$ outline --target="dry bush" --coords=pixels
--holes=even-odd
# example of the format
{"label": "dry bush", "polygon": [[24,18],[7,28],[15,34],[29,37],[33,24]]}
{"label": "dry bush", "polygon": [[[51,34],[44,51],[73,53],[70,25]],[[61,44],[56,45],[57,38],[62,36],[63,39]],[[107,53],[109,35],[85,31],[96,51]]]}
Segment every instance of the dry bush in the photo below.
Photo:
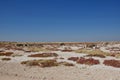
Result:
{"label": "dry bush", "polygon": [[83,57],[79,58],[77,61],[77,63],[82,64],[93,65],[100,64],[99,60],[98,60],[91,58],[86,59]]}
{"label": "dry bush", "polygon": [[20,54],[13,54],[10,56],[15,57],[20,57],[24,55]]}
{"label": "dry bush", "polygon": [[62,57],[60,57],[60,59],[65,59]]}
{"label": "dry bush", "polygon": [[105,58],[106,56],[102,54],[89,54],[85,56],[88,57],[96,57]]}
{"label": "dry bush", "polygon": [[20,64],[24,64],[28,66],[39,66],[44,68],[45,67],[52,67],[61,65],[68,66],[74,66],[74,64],[66,62],[58,62],[55,60],[50,59],[48,60],[32,60],[20,62],[22,63]]}
{"label": "dry bush", "polygon": [[72,52],[74,50],[60,50],[63,52]]}
{"label": "dry bush", "polygon": [[74,51],[77,53],[84,53],[89,54],[87,53],[91,52],[91,50],[83,49],[78,50]]}
{"label": "dry bush", "polygon": [[78,57],[72,57],[68,58],[68,60],[76,61],[80,58]]}
{"label": "dry bush", "polygon": [[11,60],[11,58],[3,58],[0,60],[7,61]]}
{"label": "dry bush", "polygon": [[47,67],[58,66],[58,64],[56,60],[31,60],[29,61],[24,61],[20,63],[22,64],[26,64],[28,66],[34,66]]}
{"label": "dry bush", "polygon": [[0,50],[0,54],[2,52],[6,52],[4,50]]}
{"label": "dry bush", "polygon": [[119,53],[115,55],[116,58],[120,58],[120,53]]}
{"label": "dry bush", "polygon": [[112,56],[113,57],[120,58],[120,53],[110,53],[106,56]]}
{"label": "dry bush", "polygon": [[11,56],[13,53],[14,52],[0,52],[0,56]]}
{"label": "dry bush", "polygon": [[74,64],[66,62],[60,62],[59,65],[70,66],[74,66]]}
{"label": "dry bush", "polygon": [[57,57],[59,55],[55,53],[43,53],[41,54],[32,54],[27,57]]}
{"label": "dry bush", "polygon": [[27,47],[25,51],[35,52],[44,51],[50,51],[42,47]]}
{"label": "dry bush", "polygon": [[[93,55],[98,55],[106,56],[110,56],[110,53],[107,53],[100,50],[93,50],[81,49],[82,50],[77,50],[74,52],[79,53],[83,53]],[[99,56],[99,57],[100,57],[101,56]]]}
{"label": "dry bush", "polygon": [[111,66],[115,67],[120,68],[120,60],[104,60],[103,64],[108,65],[106,66]]}

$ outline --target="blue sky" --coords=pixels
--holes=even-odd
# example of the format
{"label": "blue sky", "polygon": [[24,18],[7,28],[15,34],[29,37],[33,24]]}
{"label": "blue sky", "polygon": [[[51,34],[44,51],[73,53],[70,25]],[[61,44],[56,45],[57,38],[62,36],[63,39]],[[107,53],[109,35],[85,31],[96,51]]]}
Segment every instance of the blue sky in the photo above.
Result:
{"label": "blue sky", "polygon": [[50,41],[77,41],[120,41],[120,0],[0,0],[0,41],[41,41],[43,42]]}

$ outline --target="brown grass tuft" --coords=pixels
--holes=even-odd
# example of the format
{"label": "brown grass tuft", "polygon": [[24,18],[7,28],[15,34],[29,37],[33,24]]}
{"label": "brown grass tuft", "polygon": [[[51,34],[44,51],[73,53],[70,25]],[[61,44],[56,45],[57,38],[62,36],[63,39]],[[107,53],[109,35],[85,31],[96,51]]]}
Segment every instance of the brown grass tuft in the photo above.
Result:
{"label": "brown grass tuft", "polygon": [[14,52],[0,52],[0,56],[11,56],[13,53]]}
{"label": "brown grass tuft", "polygon": [[96,57],[105,58],[106,56],[102,54],[89,54],[85,56],[88,57]]}
{"label": "brown grass tuft", "polygon": [[59,55],[55,53],[43,53],[41,54],[34,54],[27,56],[30,57],[57,57]]}
{"label": "brown grass tuft", "polygon": [[0,60],[7,61],[11,60],[11,58],[3,58]]}
{"label": "brown grass tuft", "polygon": [[47,67],[58,66],[58,64],[56,60],[31,60],[29,61],[24,61],[20,63],[22,64],[26,64],[28,66],[39,66],[45,68],[43,67]]}
{"label": "brown grass tuft", "polygon": [[120,60],[104,60],[103,64],[108,65],[106,66],[111,66],[120,68]]}
{"label": "brown grass tuft", "polygon": [[74,66],[74,64],[66,62],[60,62],[59,65],[70,66]]}
{"label": "brown grass tuft", "polygon": [[80,58],[78,57],[72,57],[68,58],[68,60],[76,61]]}
{"label": "brown grass tuft", "polygon": [[79,58],[77,61],[77,63],[82,64],[93,65],[100,64],[99,60],[98,60],[91,58],[86,59],[83,57]]}

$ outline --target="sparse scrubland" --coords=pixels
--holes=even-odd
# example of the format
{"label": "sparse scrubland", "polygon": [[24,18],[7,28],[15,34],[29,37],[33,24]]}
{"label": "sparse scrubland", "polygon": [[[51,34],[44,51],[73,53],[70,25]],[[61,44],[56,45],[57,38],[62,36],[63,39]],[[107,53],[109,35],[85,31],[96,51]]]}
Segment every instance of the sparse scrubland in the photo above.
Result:
{"label": "sparse scrubland", "polygon": [[43,47],[37,47],[33,46],[35,47],[27,47],[23,50],[26,52],[33,52],[46,51],[51,51]]}
{"label": "sparse scrubland", "polygon": [[109,56],[118,57],[119,59],[120,54],[118,53],[119,54],[115,53],[110,53],[104,52],[98,49],[97,50],[91,49],[90,50],[84,49],[80,49],[82,50],[77,50],[74,52],[79,53],[89,54],[86,56],[93,57],[97,57],[106,58],[104,57]]}
{"label": "sparse scrubland", "polygon": [[[81,48],[81,46],[77,45],[67,45],[67,47],[64,43],[62,46],[53,44],[51,45],[47,45],[45,42],[45,45],[39,44],[39,47],[36,42],[36,44],[32,46],[28,46],[26,43],[25,46],[20,46],[24,44],[19,44],[19,46],[13,46],[7,45],[1,48],[0,49],[0,79],[5,80],[16,80],[14,79],[25,80],[69,80],[97,80],[95,79],[102,80],[108,80],[110,79],[115,80],[119,80],[120,76],[119,74],[120,72],[120,53],[115,52],[114,54],[112,51],[112,53],[104,51],[105,48],[91,48],[96,45],[89,46],[88,48]],[[6,77],[7,76],[10,78],[5,79]],[[13,79],[12,78],[12,77],[16,77]]]}

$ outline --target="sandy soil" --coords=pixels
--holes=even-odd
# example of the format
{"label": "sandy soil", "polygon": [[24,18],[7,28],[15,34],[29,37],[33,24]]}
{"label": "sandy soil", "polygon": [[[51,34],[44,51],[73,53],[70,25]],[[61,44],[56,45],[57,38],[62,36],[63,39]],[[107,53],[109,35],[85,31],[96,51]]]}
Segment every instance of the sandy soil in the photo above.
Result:
{"label": "sandy soil", "polygon": [[95,67],[67,67],[61,66],[48,68],[32,67],[24,66],[18,63],[12,63],[0,62],[0,80],[120,80],[120,70],[118,69],[105,68]]}
{"label": "sandy soil", "polygon": [[[4,61],[0,60],[0,80],[120,80],[120,68],[116,68],[102,65],[102,64],[92,66],[88,66],[84,65],[76,64],[74,62],[70,61],[67,60],[68,57],[76,56],[80,56],[79,57],[86,55],[84,54],[78,54],[70,52],[68,53],[56,52],[60,55],[58,56],[61,57],[66,58],[63,61],[64,61],[71,62],[75,64],[76,65],[72,67],[68,66],[70,67],[65,66],[49,67],[47,68],[33,67],[22,65],[19,63],[22,61],[36,59],[41,59],[39,58],[28,58],[27,56],[31,54],[34,54],[32,53],[24,53],[20,52],[21,53],[24,54],[23,56],[19,57],[10,57],[13,59],[9,61]],[[103,59],[99,58],[96,59],[99,59],[102,63]],[[107,57],[107,59],[111,59],[113,57]],[[15,53],[19,53],[19,52],[20,51],[14,51]],[[58,61],[62,61],[59,58]],[[53,57],[49,58],[52,59],[52,58]],[[6,56],[1,56],[4,57]]]}

